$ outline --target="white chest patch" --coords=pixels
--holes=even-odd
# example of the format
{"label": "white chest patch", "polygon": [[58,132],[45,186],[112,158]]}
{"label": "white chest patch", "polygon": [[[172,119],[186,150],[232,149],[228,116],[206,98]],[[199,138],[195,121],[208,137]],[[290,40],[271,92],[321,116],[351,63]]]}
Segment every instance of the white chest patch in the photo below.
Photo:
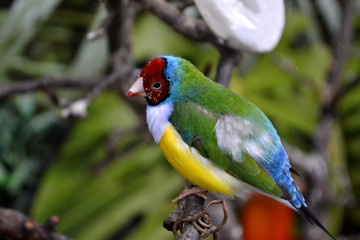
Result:
{"label": "white chest patch", "polygon": [[161,138],[163,135],[166,127],[170,125],[169,118],[173,110],[173,104],[171,103],[167,103],[165,104],[161,104],[157,106],[147,106],[146,115],[147,113],[147,122],[149,130],[153,136],[154,140],[157,144],[160,142]]}

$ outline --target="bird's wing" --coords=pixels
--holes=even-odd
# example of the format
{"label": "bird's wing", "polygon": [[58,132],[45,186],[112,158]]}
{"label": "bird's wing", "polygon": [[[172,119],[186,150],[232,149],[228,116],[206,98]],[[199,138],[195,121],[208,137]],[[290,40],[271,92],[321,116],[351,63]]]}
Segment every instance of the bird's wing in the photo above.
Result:
{"label": "bird's wing", "polygon": [[[298,208],[305,204],[304,199],[297,186],[294,182],[290,173],[290,169],[291,167],[286,153],[282,146],[280,139],[270,121],[266,120],[258,122],[254,119],[237,115],[223,115],[218,120],[214,129],[219,149],[232,157],[233,163],[242,163],[245,159],[250,157],[254,161],[269,175],[283,192],[283,198],[290,201],[292,205]],[[238,176],[242,174],[241,172],[237,171]]]}
{"label": "bird's wing", "polygon": [[[231,152],[223,148],[224,142],[220,143],[219,141],[232,141],[237,142],[241,141],[241,136],[235,137],[233,134],[226,137],[219,138],[218,134],[221,129],[219,125],[223,122],[223,118],[221,114],[201,107],[194,102],[188,101],[174,104],[174,108],[173,113],[170,118],[170,121],[182,138],[188,145],[198,149],[199,153],[213,162],[220,168],[239,179],[260,190],[270,195],[278,197],[282,197],[284,194],[282,190],[274,180],[267,170],[262,165],[255,161],[252,155],[240,148],[238,148],[236,159]],[[229,132],[231,132],[232,125],[229,125]],[[232,142],[230,146],[235,146]],[[223,133],[228,134],[228,132]]]}

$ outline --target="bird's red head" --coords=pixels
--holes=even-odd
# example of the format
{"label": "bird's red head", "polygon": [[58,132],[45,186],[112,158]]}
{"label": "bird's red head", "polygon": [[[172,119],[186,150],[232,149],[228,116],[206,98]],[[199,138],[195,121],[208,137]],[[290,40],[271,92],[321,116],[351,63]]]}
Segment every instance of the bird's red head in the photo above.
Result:
{"label": "bird's red head", "polygon": [[156,105],[160,103],[166,99],[169,95],[169,82],[164,75],[164,70],[167,64],[166,60],[163,58],[155,58],[148,63],[141,72],[137,80],[131,87],[126,95],[127,97],[142,96],[146,97],[147,101],[150,105]]}

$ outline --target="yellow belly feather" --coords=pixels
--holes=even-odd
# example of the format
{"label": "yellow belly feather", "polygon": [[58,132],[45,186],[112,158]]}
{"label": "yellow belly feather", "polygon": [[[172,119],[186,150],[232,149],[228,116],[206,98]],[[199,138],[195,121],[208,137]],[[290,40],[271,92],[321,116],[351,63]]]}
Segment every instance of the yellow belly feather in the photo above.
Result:
{"label": "yellow belly feather", "polygon": [[179,134],[174,128],[173,126],[167,126],[159,144],[162,151],[168,161],[175,169],[178,172],[190,182],[195,185],[200,187],[210,192],[215,192],[227,195],[235,195],[238,182],[238,180],[217,167],[208,160],[202,157],[197,151],[197,150],[191,147],[184,142]]}

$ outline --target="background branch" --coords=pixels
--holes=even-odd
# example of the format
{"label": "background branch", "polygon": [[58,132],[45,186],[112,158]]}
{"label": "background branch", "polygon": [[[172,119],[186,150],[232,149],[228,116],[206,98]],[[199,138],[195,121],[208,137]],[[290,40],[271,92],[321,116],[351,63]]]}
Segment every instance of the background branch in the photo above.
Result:
{"label": "background branch", "polygon": [[174,29],[177,32],[193,40],[200,41],[206,41],[211,42],[216,44],[217,40],[204,21],[200,20],[190,19],[187,17],[178,9],[173,5],[163,0],[139,0],[141,3],[143,8],[150,12],[151,12]]}
{"label": "background branch", "polygon": [[223,46],[218,46],[218,49],[220,53],[220,59],[217,68],[217,72],[215,80],[217,82],[225,87],[228,87],[231,77],[232,72],[235,66],[240,64],[241,53],[237,52],[233,51],[233,50]]}
{"label": "background branch", "polygon": [[5,83],[0,83],[0,99],[2,99],[13,96],[13,95],[27,93],[41,90],[42,88],[53,89],[61,88],[64,89],[84,89],[84,90],[92,88],[100,79],[84,79],[62,78],[47,78],[45,79],[29,80],[22,82],[3,84]]}
{"label": "background branch", "polygon": [[[308,175],[311,187],[309,193],[308,201],[312,203],[312,208],[316,217],[318,217],[320,221],[325,221],[329,212],[328,210],[333,200],[330,192],[328,166],[330,160],[329,147],[333,127],[337,117],[336,108],[333,104],[336,93],[341,86],[341,79],[343,75],[344,67],[347,62],[349,52],[351,45],[353,33],[354,1],[352,0],[347,0],[342,2],[342,18],[340,31],[334,41],[332,66],[328,75],[325,87],[323,91],[323,101],[320,112],[321,113],[319,122],[314,134],[314,154],[319,157],[316,161],[316,165],[321,166],[320,168]],[[322,239],[322,234],[320,230],[307,222],[305,229],[305,234],[308,239]]]}
{"label": "background branch", "polygon": [[71,240],[70,238],[57,232],[56,227],[58,225],[59,221],[58,217],[54,216],[50,217],[44,224],[39,224],[34,220],[14,210],[2,208],[0,208],[0,236],[8,237],[8,238],[16,240],[31,240],[35,239],[40,240]]}
{"label": "background branch", "polygon": [[336,105],[342,98],[343,97],[349,92],[359,85],[360,81],[360,76],[356,76],[351,78],[350,79],[350,80],[336,91],[332,100],[329,104],[335,107],[336,107]]}

